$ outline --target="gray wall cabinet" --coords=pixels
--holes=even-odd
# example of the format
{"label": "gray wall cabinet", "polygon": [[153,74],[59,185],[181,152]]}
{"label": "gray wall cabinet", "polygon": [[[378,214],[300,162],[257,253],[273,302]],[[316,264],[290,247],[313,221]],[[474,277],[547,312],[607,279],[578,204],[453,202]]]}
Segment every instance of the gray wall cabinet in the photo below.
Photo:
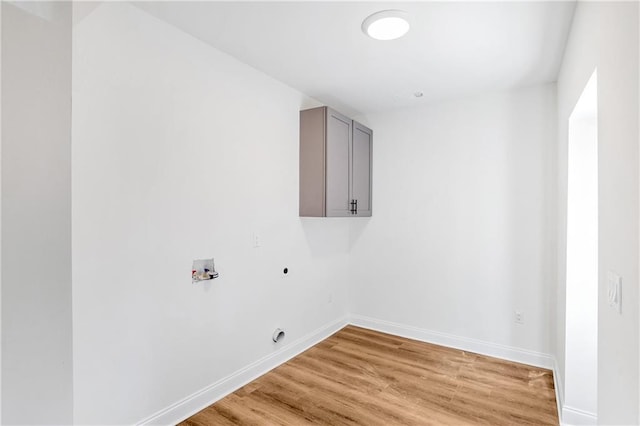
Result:
{"label": "gray wall cabinet", "polygon": [[367,217],[372,215],[371,184],[372,146],[372,130],[327,107],[319,107],[300,111],[300,178],[299,215],[317,217]]}

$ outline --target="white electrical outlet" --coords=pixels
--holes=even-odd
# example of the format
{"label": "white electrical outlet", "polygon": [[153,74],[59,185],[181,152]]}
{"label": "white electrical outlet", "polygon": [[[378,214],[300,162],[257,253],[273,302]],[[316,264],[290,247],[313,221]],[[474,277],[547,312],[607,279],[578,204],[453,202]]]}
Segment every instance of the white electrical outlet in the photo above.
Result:
{"label": "white electrical outlet", "polygon": [[524,324],[524,316],[522,312],[518,310],[515,310],[514,313],[514,319],[515,323],[520,324]]}
{"label": "white electrical outlet", "polygon": [[615,310],[619,313],[621,313],[622,282],[622,278],[618,275],[612,271],[608,271],[607,278],[607,294],[608,298],[609,306]]}
{"label": "white electrical outlet", "polygon": [[252,240],[252,247],[255,248],[261,247],[261,238],[259,234],[255,232],[253,232],[251,236]]}

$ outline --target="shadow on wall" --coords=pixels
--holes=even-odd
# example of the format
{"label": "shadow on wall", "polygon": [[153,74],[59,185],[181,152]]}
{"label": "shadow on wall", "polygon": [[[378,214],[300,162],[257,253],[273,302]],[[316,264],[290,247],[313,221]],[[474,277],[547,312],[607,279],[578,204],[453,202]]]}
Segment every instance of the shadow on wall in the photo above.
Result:
{"label": "shadow on wall", "polygon": [[349,224],[349,251],[356,245],[366,230],[371,221],[374,220],[373,217],[368,217],[364,218],[358,218],[350,219]]}
{"label": "shadow on wall", "polygon": [[300,217],[300,225],[304,233],[308,248],[314,258],[325,258],[334,257],[338,255],[345,255],[349,253],[349,218],[314,218]]}

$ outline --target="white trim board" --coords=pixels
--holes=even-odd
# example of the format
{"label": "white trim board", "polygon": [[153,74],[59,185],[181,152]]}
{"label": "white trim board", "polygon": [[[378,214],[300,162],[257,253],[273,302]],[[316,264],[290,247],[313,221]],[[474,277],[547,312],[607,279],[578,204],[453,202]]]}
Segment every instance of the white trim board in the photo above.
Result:
{"label": "white trim board", "polygon": [[327,338],[349,324],[348,315],[327,324],[272,353],[187,397],[137,423],[137,425],[161,425],[176,424],[184,420],[273,369]]}
{"label": "white trim board", "polygon": [[562,411],[564,404],[564,390],[562,382],[562,378],[559,373],[559,366],[556,358],[554,356],[553,361],[553,372],[555,395],[556,395],[557,411],[560,425],[565,426],[565,424],[563,421],[563,411]]}
{"label": "white trim board", "polygon": [[574,408],[564,405],[562,409],[562,419],[561,423],[563,426],[576,425],[597,425],[597,417],[595,414],[578,409]]}
{"label": "white trim board", "polygon": [[552,356],[547,354],[474,339],[419,328],[386,321],[352,314],[350,323],[356,326],[411,339],[476,353],[502,359],[552,370],[554,365]]}

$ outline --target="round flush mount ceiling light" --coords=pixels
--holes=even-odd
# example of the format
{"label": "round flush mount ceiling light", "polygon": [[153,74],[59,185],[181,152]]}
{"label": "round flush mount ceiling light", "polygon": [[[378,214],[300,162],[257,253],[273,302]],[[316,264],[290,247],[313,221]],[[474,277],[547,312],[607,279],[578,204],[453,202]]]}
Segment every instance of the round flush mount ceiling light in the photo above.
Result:
{"label": "round flush mount ceiling light", "polygon": [[405,35],[410,30],[409,16],[407,12],[399,10],[383,10],[375,13],[367,17],[362,24],[362,29],[365,34],[377,40],[391,40],[399,38]]}

